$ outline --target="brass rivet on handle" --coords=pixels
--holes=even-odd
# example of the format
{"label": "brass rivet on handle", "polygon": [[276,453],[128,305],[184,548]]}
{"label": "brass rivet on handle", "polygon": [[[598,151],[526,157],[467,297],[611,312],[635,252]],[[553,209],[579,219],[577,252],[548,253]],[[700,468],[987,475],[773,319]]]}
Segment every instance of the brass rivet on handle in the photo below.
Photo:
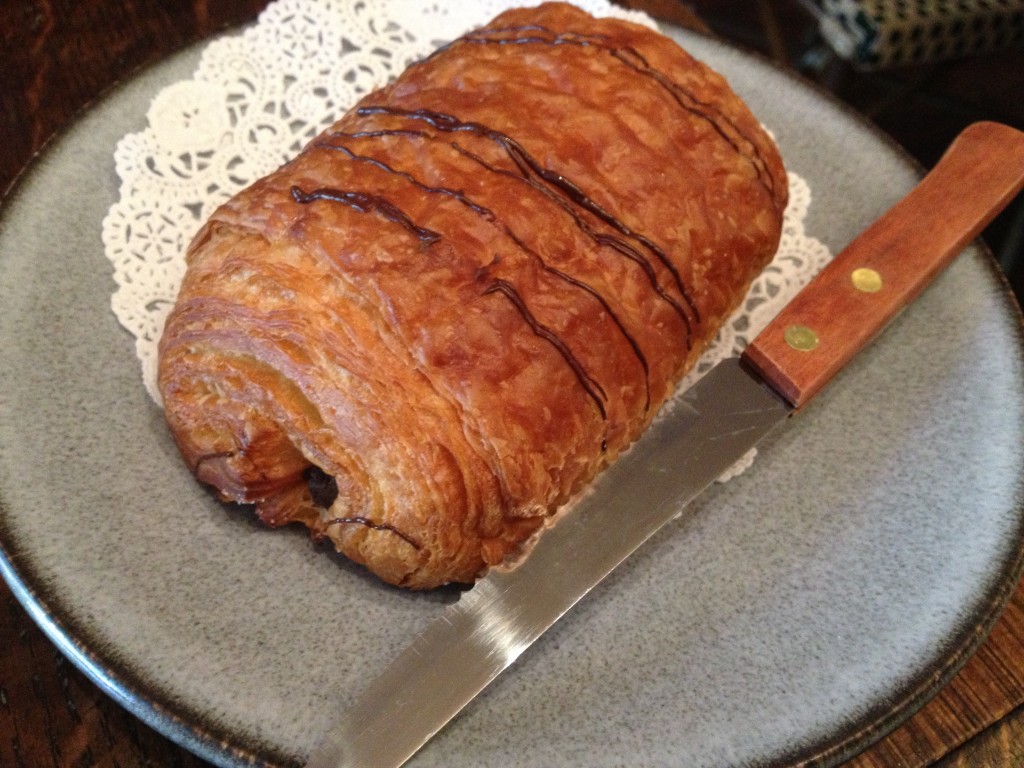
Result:
{"label": "brass rivet on handle", "polygon": [[815,331],[806,326],[797,325],[787,328],[784,334],[784,338],[787,344],[793,349],[799,351],[812,351],[818,346],[819,338]]}
{"label": "brass rivet on handle", "polygon": [[869,293],[874,293],[880,291],[883,285],[883,281],[881,275],[875,270],[868,268],[858,268],[851,273],[851,279],[854,286],[858,291]]}

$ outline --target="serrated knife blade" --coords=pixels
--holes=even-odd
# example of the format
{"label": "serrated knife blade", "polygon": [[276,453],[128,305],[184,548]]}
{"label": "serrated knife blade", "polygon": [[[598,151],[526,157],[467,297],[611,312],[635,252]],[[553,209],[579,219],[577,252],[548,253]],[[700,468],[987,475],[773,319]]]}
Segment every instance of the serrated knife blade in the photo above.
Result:
{"label": "serrated knife blade", "polygon": [[616,567],[762,439],[800,409],[941,272],[1024,187],[1024,133],[996,123],[976,123],[959,135],[933,170],[908,195],[844,249],[750,344],[740,357],[723,361],[697,382],[622,456],[606,470],[553,528],[544,533],[528,557],[511,571],[492,571],[416,637],[327,732],[310,756],[306,768],[396,768],[402,765],[529,646]]}

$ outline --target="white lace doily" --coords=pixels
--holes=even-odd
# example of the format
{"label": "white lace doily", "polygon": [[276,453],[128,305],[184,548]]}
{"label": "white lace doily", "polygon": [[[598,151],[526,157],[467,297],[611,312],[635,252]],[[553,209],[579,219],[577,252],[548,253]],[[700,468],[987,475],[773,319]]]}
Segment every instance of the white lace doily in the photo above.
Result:
{"label": "white lace doily", "polygon": [[[207,45],[192,79],[174,83],[157,94],[149,107],[147,129],[125,136],[115,149],[116,170],[121,181],[119,200],[110,209],[103,223],[103,242],[118,285],[110,303],[120,322],[134,337],[146,389],[157,403],[156,352],[165,319],[175,300],[184,269],[184,251],[199,226],[220,203],[293,156],[365,93],[381,86],[415,60],[427,55],[439,44],[483,24],[504,10],[523,4],[521,0],[372,0],[278,0],[266,9],[255,24],[239,35],[222,37]],[[719,360],[741,349],[831,257],[824,245],[803,232],[812,193],[804,179],[790,173],[790,194],[781,246],[774,262],[756,281],[742,307],[684,383],[688,386]],[[613,6],[606,0],[577,0],[576,4],[595,15],[616,16],[656,27],[647,15]]]}

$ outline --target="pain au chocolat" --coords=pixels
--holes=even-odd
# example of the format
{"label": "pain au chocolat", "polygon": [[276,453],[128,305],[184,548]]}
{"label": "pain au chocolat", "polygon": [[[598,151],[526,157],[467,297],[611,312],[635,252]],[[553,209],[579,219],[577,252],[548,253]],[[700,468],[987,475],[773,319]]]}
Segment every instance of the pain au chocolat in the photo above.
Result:
{"label": "pain au chocolat", "polygon": [[159,383],[168,424],[189,467],[225,499],[254,505],[258,518],[273,527],[297,521],[388,582],[416,589],[473,580],[491,566],[515,557],[557,510],[638,437],[776,251],[787,193],[785,172],[774,144],[724,80],[659,33],[621,20],[595,19],[568,4],[509,11],[408,68],[394,83],[367,96],[285,166],[241,192],[213,214],[188,248],[186,276],[160,342]]}

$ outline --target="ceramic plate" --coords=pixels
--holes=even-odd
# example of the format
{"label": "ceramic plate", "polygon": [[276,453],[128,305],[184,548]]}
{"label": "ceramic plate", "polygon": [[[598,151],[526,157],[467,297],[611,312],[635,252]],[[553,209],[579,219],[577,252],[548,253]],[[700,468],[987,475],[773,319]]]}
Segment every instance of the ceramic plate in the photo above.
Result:
{"label": "ceramic plate", "polygon": [[[810,757],[836,763],[898,723],[953,673],[978,644],[1014,586],[1020,565],[1024,467],[1024,387],[1021,322],[988,253],[974,246],[737,479],[715,487],[611,576],[415,757],[415,766],[785,766]],[[82,118],[33,165],[6,203],[0,223],[0,563],[14,591],[55,643],[117,700],[155,728],[221,766],[299,763],[332,719],[455,593],[410,594],[383,586],[311,542],[303,531],[266,531],[245,514],[219,506],[188,474],[141,382],[132,343],[108,307],[114,281],[100,241],[100,223],[117,192],[112,149],[121,135],[141,129],[149,99],[164,85],[191,75],[199,49],[180,54],[121,87]],[[759,60],[716,42],[676,32],[686,46],[724,73],[776,136],[790,167],[808,181],[814,194],[806,229],[836,251],[913,184],[918,172],[898,149],[828,98]]]}

